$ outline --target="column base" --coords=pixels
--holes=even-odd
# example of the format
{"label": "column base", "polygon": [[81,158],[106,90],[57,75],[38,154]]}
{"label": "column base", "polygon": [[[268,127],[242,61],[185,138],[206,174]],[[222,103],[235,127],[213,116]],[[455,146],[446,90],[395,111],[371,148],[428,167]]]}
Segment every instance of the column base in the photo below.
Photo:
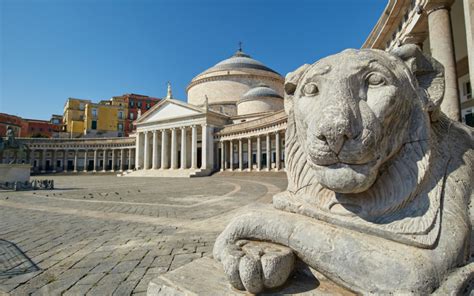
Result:
{"label": "column base", "polygon": [[95,173],[98,171],[96,170],[91,171],[94,173]]}
{"label": "column base", "polygon": [[40,173],[46,173],[46,171],[45,170],[41,170]]}
{"label": "column base", "polygon": [[77,170],[73,170],[74,174],[75,173],[79,172]]}
{"label": "column base", "polygon": [[52,173],[56,173],[56,170],[53,170]]}

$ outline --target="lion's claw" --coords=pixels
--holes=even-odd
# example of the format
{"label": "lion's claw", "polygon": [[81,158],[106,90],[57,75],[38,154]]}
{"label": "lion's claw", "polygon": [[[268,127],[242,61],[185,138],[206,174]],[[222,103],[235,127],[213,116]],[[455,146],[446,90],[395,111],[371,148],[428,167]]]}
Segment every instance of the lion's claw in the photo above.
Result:
{"label": "lion's claw", "polygon": [[251,293],[258,293],[267,288],[273,288],[283,285],[293,270],[295,260],[292,250],[284,246],[266,242],[248,241],[238,241],[236,244],[228,247],[223,258],[223,262],[224,270],[232,286],[237,289],[241,290],[245,290]]}

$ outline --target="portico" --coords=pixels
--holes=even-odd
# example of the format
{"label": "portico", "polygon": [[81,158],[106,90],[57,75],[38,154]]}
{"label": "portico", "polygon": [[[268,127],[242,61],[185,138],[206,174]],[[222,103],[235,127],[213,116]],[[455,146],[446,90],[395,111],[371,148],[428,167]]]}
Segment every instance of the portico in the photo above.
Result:
{"label": "portico", "polygon": [[211,173],[215,166],[214,159],[214,142],[213,135],[216,127],[224,124],[226,119],[224,115],[169,98],[167,98],[155,106],[143,116],[137,120],[136,145],[136,164],[137,171],[129,175],[152,176],[174,176],[206,175]]}

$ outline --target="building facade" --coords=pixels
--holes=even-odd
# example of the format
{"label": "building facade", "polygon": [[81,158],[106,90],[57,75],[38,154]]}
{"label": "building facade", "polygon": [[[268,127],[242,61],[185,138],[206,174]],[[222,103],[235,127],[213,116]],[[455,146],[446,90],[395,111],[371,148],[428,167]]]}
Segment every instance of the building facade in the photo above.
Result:
{"label": "building facade", "polygon": [[416,44],[429,54],[442,63],[445,69],[445,80],[446,86],[445,95],[441,107],[442,111],[455,120],[460,120],[467,125],[474,126],[474,101],[472,93],[472,87],[474,80],[474,20],[474,2],[470,0],[389,0],[385,10],[364,44],[362,48],[373,48],[389,50],[408,43]]}
{"label": "building facade", "polygon": [[109,100],[103,100],[97,103],[87,100],[70,98],[65,102],[63,119],[65,130],[70,138],[85,137],[93,138],[100,137],[118,137],[127,136],[134,130],[133,121],[137,119],[139,113],[145,112],[161,99],[135,94],[125,94],[125,95],[113,97]]}
{"label": "building facade", "polygon": [[142,116],[136,122],[136,171],[129,176],[191,176],[208,175],[214,171],[278,171],[284,168],[284,134],[286,127],[286,116],[283,110],[283,88],[284,78],[273,70],[239,50],[235,54],[196,76],[187,87],[188,103],[172,98],[170,85],[166,98]]}

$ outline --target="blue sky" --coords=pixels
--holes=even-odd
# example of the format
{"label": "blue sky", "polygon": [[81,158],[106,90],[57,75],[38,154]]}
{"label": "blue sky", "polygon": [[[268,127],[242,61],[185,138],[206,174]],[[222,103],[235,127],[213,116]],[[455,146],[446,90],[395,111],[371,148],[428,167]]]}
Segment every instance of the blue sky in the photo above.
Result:
{"label": "blue sky", "polygon": [[327,55],[349,48],[360,48],[380,16],[386,4],[385,0],[202,0],[0,0],[0,112],[18,115],[26,118],[49,119],[51,114],[62,114],[65,101],[69,96],[97,101],[126,93],[134,93],[163,97],[166,93],[166,81],[171,81],[175,97],[185,100],[185,87],[194,76],[231,55],[237,50],[239,41],[243,42],[244,51],[283,75],[304,63],[311,63]]}

